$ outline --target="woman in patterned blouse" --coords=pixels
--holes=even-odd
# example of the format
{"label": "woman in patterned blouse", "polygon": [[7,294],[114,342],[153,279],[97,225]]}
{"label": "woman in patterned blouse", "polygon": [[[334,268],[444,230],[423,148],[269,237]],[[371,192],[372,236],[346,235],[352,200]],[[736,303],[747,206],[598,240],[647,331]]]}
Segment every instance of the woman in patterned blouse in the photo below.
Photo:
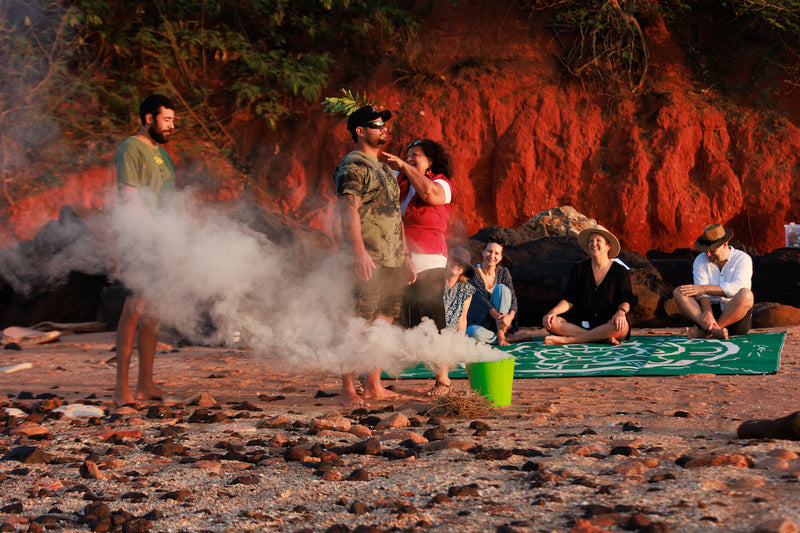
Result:
{"label": "woman in patterned blouse", "polygon": [[[474,273],[469,252],[465,248],[458,247],[451,250],[448,257],[445,270],[444,291],[443,297],[446,323],[446,328],[460,332],[465,332],[467,325],[467,315],[471,300],[476,289],[468,282]],[[448,368],[446,364],[433,365],[436,381],[434,386],[428,394],[432,396],[446,395],[449,390],[450,382],[448,375]]]}

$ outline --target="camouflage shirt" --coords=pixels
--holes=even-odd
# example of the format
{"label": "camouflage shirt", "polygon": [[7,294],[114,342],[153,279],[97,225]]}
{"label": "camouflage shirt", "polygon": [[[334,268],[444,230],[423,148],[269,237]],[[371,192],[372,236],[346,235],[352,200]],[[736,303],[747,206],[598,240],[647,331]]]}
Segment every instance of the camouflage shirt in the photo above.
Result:
{"label": "camouflage shirt", "polygon": [[[399,188],[395,174],[387,165],[355,149],[344,157],[337,166],[333,176],[337,195],[352,195],[360,198],[358,210],[361,221],[361,233],[366,250],[376,263],[389,267],[398,267],[403,264],[404,256],[402,218],[399,203]],[[342,252],[352,254],[352,245],[345,238],[342,244]]]}

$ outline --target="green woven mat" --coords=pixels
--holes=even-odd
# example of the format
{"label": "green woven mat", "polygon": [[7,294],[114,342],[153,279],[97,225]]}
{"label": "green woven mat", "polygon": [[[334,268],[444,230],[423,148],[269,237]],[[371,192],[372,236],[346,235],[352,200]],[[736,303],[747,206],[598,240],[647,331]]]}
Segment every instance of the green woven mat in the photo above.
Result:
{"label": "green woven mat", "polygon": [[[712,374],[756,374],[775,373],[779,369],[781,352],[786,334],[781,332],[767,332],[734,337],[726,341],[706,339],[691,339],[675,336],[636,336],[618,346],[599,344],[587,344],[563,346],[547,346],[540,340],[496,348],[516,358],[514,377],[626,376],[633,375],[681,375],[697,373]],[[423,364],[403,371],[399,378],[432,378],[432,374]],[[452,369],[449,374],[451,378],[466,378],[466,371],[463,364],[458,368]]]}

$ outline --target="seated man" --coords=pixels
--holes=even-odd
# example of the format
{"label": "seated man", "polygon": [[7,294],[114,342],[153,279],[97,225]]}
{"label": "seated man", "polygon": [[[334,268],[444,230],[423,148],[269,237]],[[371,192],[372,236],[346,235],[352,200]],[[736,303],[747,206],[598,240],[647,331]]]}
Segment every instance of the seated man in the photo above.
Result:
{"label": "seated man", "polygon": [[729,243],[733,235],[733,231],[718,224],[712,224],[705,227],[702,235],[695,241],[695,248],[701,252],[696,258],[693,265],[694,285],[681,285],[675,289],[673,294],[682,313],[696,324],[687,331],[689,337],[727,339],[729,335],[742,335],[747,333],[752,326],[752,310],[754,298],[751,288],[751,281],[753,269],[751,257],[745,252],[732,248]]}

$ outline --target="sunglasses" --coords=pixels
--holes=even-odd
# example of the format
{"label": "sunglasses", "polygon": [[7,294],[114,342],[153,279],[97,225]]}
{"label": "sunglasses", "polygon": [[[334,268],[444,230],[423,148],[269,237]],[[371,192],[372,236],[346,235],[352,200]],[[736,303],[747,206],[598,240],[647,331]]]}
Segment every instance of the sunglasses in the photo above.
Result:
{"label": "sunglasses", "polygon": [[386,127],[384,122],[372,122],[370,123],[365,124],[361,127],[378,130],[384,129]]}

